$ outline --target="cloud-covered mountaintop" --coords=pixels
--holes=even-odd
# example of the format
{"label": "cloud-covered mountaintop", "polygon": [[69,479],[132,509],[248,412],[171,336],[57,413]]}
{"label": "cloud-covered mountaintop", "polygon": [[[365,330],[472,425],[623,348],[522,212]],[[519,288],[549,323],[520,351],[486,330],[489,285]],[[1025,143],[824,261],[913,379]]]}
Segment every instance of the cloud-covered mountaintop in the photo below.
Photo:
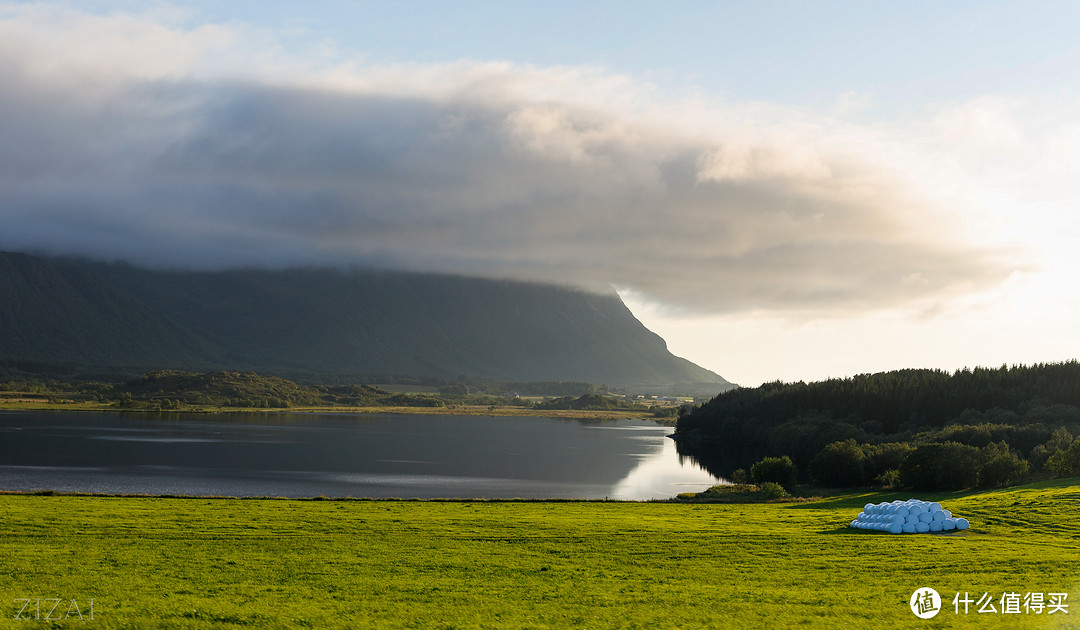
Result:
{"label": "cloud-covered mountaintop", "polygon": [[663,339],[646,329],[617,298],[544,285],[431,274],[321,270],[186,272],[150,271],[127,265],[97,264],[0,252],[0,362],[18,367],[24,362],[52,364],[73,370],[138,372],[165,367],[190,370],[240,369],[286,375],[314,382],[395,376],[536,381],[582,381],[615,386],[663,386],[696,383],[710,392],[731,386],[721,377],[669,352]]}
{"label": "cloud-covered mountaintop", "polygon": [[0,249],[121,259],[152,266],[207,269],[243,266],[352,265],[570,283],[589,288],[618,287],[671,306],[709,312],[762,310],[831,312],[883,308],[991,286],[1010,273],[1005,255],[965,241],[946,210],[920,196],[902,176],[859,148],[859,133],[819,119],[779,123],[767,109],[669,101],[648,88],[594,69],[525,67],[465,62],[446,66],[335,64],[281,53],[269,35],[222,24],[183,28],[151,16],[98,17],[46,7],[17,5],[0,10],[0,211]]}

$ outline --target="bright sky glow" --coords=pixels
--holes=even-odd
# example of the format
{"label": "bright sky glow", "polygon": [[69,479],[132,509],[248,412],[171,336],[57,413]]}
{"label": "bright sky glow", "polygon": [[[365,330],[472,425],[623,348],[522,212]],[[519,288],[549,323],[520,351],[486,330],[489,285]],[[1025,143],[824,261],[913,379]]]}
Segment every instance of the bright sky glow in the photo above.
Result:
{"label": "bright sky glow", "polygon": [[101,0],[75,3],[0,2],[0,219],[0,249],[118,258],[160,266],[359,264],[542,280],[619,292],[635,314],[676,352],[744,386],[771,380],[807,380],[910,367],[945,368],[1080,358],[1080,212],[1080,4],[1003,2],[630,2],[145,2]]}

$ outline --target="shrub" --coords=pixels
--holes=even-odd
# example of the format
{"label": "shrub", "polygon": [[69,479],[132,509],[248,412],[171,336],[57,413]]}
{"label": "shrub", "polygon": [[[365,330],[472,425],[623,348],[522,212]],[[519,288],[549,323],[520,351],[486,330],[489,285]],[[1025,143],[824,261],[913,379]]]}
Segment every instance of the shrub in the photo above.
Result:
{"label": "shrub", "polygon": [[874,482],[878,484],[883,488],[896,488],[900,486],[901,477],[899,469],[891,469],[883,472],[875,477],[874,478]]}
{"label": "shrub", "polygon": [[682,409],[671,406],[665,406],[653,405],[648,408],[654,418],[669,418],[676,417]]}
{"label": "shrub", "polygon": [[789,491],[797,482],[797,469],[791,458],[785,455],[781,457],[766,457],[751,466],[750,475],[753,481],[758,484],[769,482],[777,483]]}
{"label": "shrub", "polygon": [[762,495],[766,500],[771,500],[783,498],[791,496],[787,490],[784,487],[777,483],[771,482],[764,482],[760,487]]}

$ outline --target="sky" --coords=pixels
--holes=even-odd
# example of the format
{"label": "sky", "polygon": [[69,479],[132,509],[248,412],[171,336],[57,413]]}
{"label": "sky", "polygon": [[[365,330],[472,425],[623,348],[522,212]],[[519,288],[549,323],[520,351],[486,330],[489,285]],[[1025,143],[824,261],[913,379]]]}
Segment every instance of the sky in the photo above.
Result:
{"label": "sky", "polygon": [[105,0],[65,2],[0,2],[0,250],[121,260],[159,268],[365,266],[548,282],[619,294],[642,323],[665,338],[671,350],[743,386],[921,367],[945,369],[1059,361],[1080,358],[1080,290],[1074,276],[1080,265],[1080,5],[1070,2],[512,2],[144,2]]}

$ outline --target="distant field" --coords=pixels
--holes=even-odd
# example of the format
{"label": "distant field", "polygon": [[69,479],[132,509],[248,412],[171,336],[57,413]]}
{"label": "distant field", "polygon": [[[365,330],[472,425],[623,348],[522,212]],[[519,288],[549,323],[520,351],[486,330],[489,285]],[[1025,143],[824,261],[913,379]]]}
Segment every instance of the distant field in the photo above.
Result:
{"label": "distant field", "polygon": [[380,384],[372,384],[371,386],[387,391],[396,393],[417,394],[439,394],[439,386],[427,385],[395,384],[396,383],[382,383]]}
{"label": "distant field", "polygon": [[40,399],[0,399],[0,411],[75,411],[144,414],[151,413],[184,414],[217,413],[314,413],[359,414],[466,415],[554,417],[567,418],[642,418],[655,419],[661,422],[673,422],[675,418],[657,419],[648,411],[608,410],[543,410],[509,405],[505,406],[475,405],[448,405],[444,407],[346,406],[324,406],[277,408],[229,407],[205,405],[191,405],[165,411],[138,409],[125,410],[112,404],[87,401],[73,402],[52,402]]}
{"label": "distant field", "polygon": [[[72,613],[72,599],[85,619],[93,598],[94,621],[71,620],[56,627],[89,628],[802,628],[1026,627],[1077,628],[1080,622],[1080,479],[1071,479],[993,492],[926,495],[972,521],[972,529],[959,534],[900,536],[853,530],[846,526],[864,503],[911,496],[895,494],[848,495],[809,503],[755,504],[301,501],[0,495],[0,628],[46,627],[51,622],[14,619],[24,599],[45,607],[60,599],[52,618]],[[1002,614],[998,599],[1006,592],[1068,593],[1069,614]],[[946,601],[938,617],[921,622],[910,611],[907,600],[916,587],[933,586]],[[998,614],[954,614],[951,598],[956,592],[993,595]]]}

